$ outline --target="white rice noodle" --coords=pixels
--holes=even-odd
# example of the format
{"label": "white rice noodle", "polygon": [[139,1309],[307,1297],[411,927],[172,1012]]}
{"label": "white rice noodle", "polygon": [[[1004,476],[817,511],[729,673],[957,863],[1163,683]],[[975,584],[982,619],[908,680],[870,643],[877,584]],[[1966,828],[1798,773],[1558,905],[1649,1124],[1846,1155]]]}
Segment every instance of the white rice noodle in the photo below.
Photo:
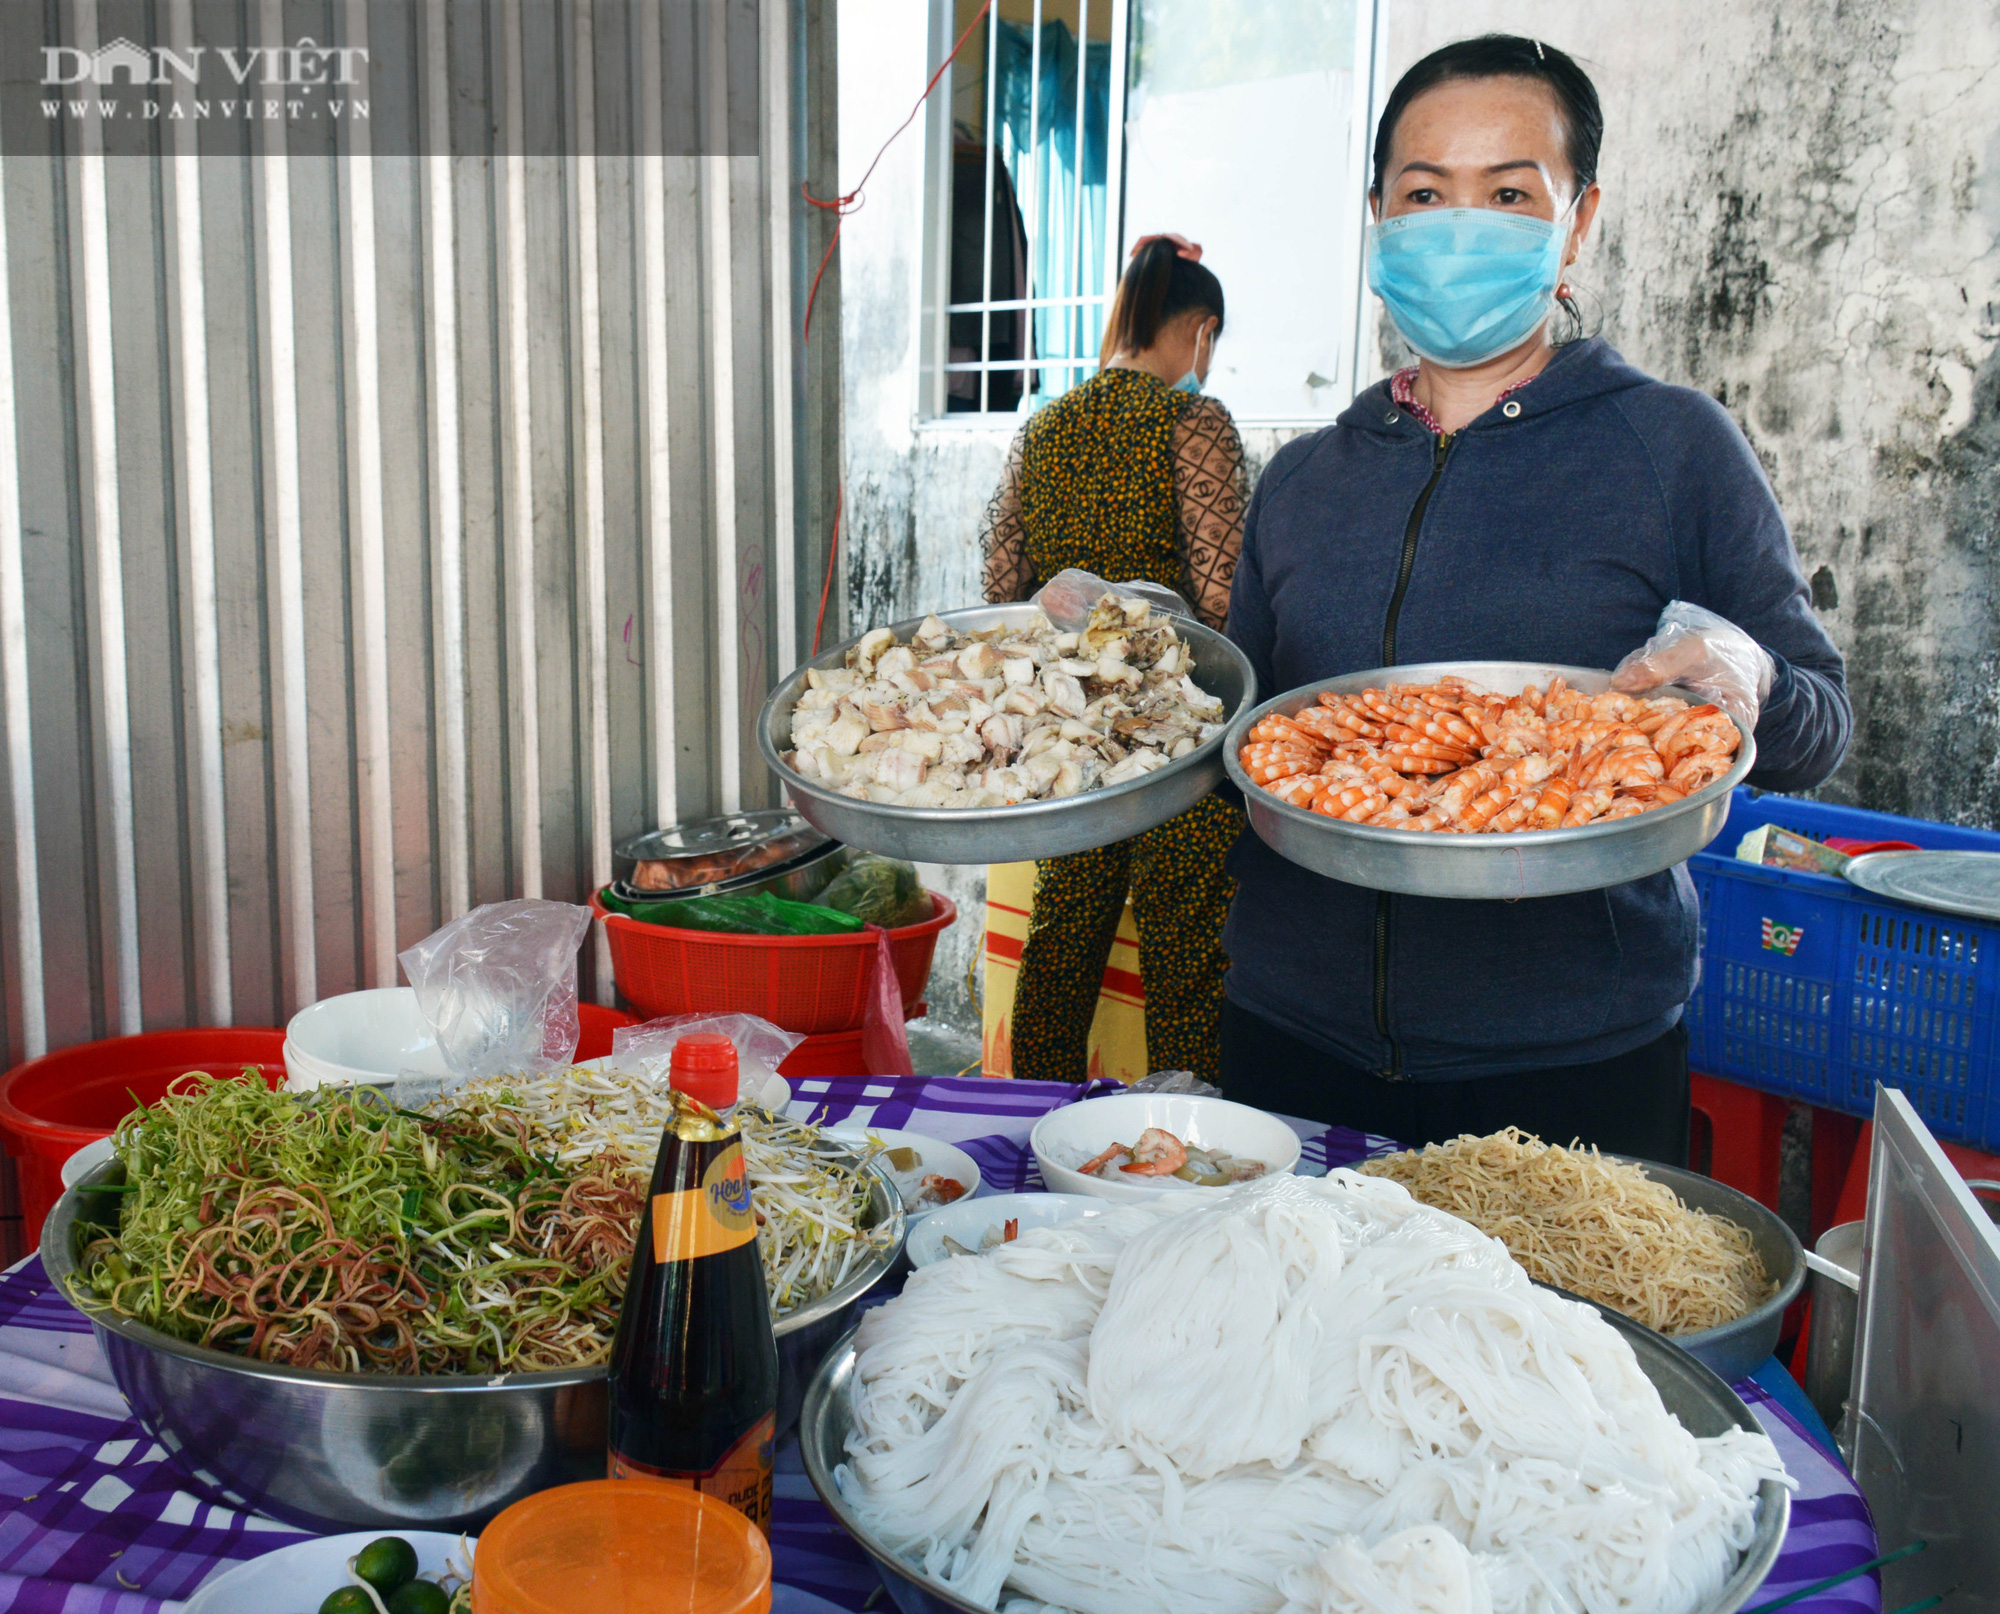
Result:
{"label": "white rice noodle", "polygon": [[1768,1438],[1739,1431],[1698,1441],[1667,1413],[1624,1339],[1591,1309],[1533,1287],[1497,1240],[1414,1201],[1400,1185],[1339,1170],[1325,1179],[1267,1178],[1218,1201],[1142,1203],[924,1269],[862,1324],[844,1494],[877,1538],[974,1602],[1023,1614],[1035,1603],[1092,1614],[1307,1614],[1686,1614],[1721,1586],[1754,1531],[1757,1484],[1784,1474]]}

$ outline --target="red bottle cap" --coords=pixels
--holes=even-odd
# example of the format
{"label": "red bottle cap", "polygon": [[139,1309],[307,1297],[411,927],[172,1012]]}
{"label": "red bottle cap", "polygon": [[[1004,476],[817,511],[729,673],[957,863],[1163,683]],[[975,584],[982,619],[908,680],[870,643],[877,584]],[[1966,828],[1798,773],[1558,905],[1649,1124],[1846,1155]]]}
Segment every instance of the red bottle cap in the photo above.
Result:
{"label": "red bottle cap", "polygon": [[692,1033],[680,1037],[673,1046],[670,1067],[670,1086],[720,1113],[737,1103],[739,1078],[737,1053],[732,1040],[720,1033]]}

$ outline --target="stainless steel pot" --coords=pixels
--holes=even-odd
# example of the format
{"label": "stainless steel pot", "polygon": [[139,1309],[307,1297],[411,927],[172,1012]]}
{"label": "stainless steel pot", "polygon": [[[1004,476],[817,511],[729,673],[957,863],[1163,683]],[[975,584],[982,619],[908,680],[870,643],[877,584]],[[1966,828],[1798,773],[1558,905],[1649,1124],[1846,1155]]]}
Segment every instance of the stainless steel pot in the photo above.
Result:
{"label": "stainless steel pot", "polygon": [[1842,1448],[1847,1449],[1841,1430],[1851,1392],[1858,1319],[1860,1267],[1865,1243],[1866,1222],[1858,1219],[1828,1228],[1816,1242],[1811,1284],[1811,1310],[1804,1391]]}
{"label": "stainless steel pot", "polygon": [[[829,1351],[808,1391],[798,1436],[807,1472],[818,1494],[843,1526],[875,1560],[891,1599],[902,1614],[992,1614],[988,1610],[953,1591],[875,1539],[847,1504],[834,1478],[835,1468],[846,1461],[846,1442],[852,1427],[851,1394],[856,1356],[852,1335]],[[1654,1332],[1600,1307],[1608,1322],[1627,1338],[1643,1371],[1659,1391],[1664,1405],[1692,1435],[1710,1437],[1735,1427],[1758,1433],[1759,1426],[1746,1407],[1713,1372]],[[1768,1480],[1760,1487],[1754,1536],[1719,1593],[1687,1614],[1734,1614],[1764,1580],[1782,1547],[1788,1518],[1789,1492]]]}
{"label": "stainless steel pot", "polygon": [[[759,749],[802,817],[836,840],[884,855],[939,864],[1007,863],[1066,855],[1111,845],[1156,827],[1192,807],[1223,779],[1225,735],[1219,733],[1185,757],[1134,781],[1067,797],[985,809],[909,808],[858,801],[798,773],[781,760],[790,747],[791,713],[806,685],[807,669],[840,667],[858,638],[814,659],[781,682],[765,703],[757,724]],[[1237,713],[1255,698],[1256,678],[1245,656],[1228,639],[1199,623],[1177,618],[1174,625],[1195,655],[1194,679],[1222,701],[1226,715]],[[1025,623],[1036,613],[1031,605],[1015,604],[972,608],[940,614],[945,625],[968,633]],[[892,626],[898,639],[908,640],[924,619],[915,617]]]}
{"label": "stainless steel pot", "polygon": [[[606,1456],[605,1368],[599,1366],[547,1373],[426,1377],[298,1371],[188,1344],[128,1319],[89,1311],[99,1349],[141,1426],[200,1482],[232,1503],[319,1533],[388,1526],[474,1532],[510,1503],[550,1486],[604,1476]],[[901,1197],[887,1173],[872,1165],[871,1209],[878,1223],[894,1227],[891,1243],[841,1288],[778,1322],[780,1434],[789,1429],[823,1353],[849,1326],[863,1296],[894,1268],[907,1231]],[[117,1213],[115,1196],[92,1190],[122,1178],[123,1165],[114,1160],[97,1167],[63,1195],[44,1223],[40,1255],[51,1280],[64,1295],[74,1272],[80,1221],[107,1224]]]}
{"label": "stainless steel pot", "polygon": [[[1260,838],[1285,858],[1321,875],[1366,888],[1445,898],[1508,900],[1603,888],[1657,873],[1684,861],[1718,836],[1726,821],[1730,794],[1755,765],[1755,741],[1743,734],[1737,759],[1726,776],[1684,800],[1630,818],[1564,829],[1496,834],[1435,834],[1349,823],[1288,804],[1251,782],[1237,759],[1250,729],[1272,712],[1289,716],[1316,702],[1321,692],[1352,693],[1393,683],[1423,684],[1450,674],[1508,696],[1557,676],[1588,694],[1609,688],[1609,672],[1551,664],[1467,661],[1396,666],[1327,679],[1293,690],[1238,715],[1227,735],[1224,765],[1244,794],[1250,823]],[[1693,701],[1702,699],[1691,691],[1675,690]]]}

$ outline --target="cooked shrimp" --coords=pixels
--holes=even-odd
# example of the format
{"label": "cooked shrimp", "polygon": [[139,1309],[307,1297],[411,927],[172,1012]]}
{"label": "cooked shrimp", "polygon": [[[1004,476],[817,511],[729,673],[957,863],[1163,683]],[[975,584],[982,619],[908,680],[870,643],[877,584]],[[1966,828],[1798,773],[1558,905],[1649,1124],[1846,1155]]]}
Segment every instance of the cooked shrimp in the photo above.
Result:
{"label": "cooked shrimp", "polygon": [[1130,1156],[1133,1152],[1131,1147],[1120,1143],[1114,1143],[1099,1155],[1077,1168],[1082,1175],[1095,1175],[1106,1165],[1119,1156]]}
{"label": "cooked shrimp", "polygon": [[1292,718],[1269,716],[1252,729],[1239,758],[1250,778],[1288,803],[1345,820],[1426,832],[1505,833],[1620,819],[1685,798],[1722,778],[1733,764],[1742,737],[1718,705],[1690,705],[1671,695],[1642,699],[1614,691],[1586,695],[1557,679],[1508,697],[1486,692],[1462,679],[1447,677],[1428,685],[1394,684],[1349,695],[1326,692]]}
{"label": "cooked shrimp", "polygon": [[1146,1128],[1130,1151],[1133,1160],[1119,1168],[1125,1173],[1158,1176],[1170,1176],[1186,1163],[1186,1150],[1180,1139],[1161,1128]]}

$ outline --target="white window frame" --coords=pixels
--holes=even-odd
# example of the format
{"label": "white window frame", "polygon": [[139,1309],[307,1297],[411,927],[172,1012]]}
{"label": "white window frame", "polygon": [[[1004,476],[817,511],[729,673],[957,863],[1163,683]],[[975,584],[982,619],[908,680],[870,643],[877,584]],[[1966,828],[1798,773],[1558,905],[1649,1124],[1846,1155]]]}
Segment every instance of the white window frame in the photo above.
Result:
{"label": "white window frame", "polygon": [[[1111,20],[1111,60],[1107,124],[1104,291],[1075,296],[1035,296],[1036,166],[1031,161],[1021,203],[1025,248],[1025,297],[997,300],[992,297],[993,179],[997,162],[998,4],[988,13],[985,42],[985,208],[982,298],[969,304],[949,302],[954,155],[953,82],[957,62],[946,68],[928,104],[924,250],[920,255],[917,341],[919,394],[917,422],[923,429],[986,429],[1017,424],[1032,397],[1025,385],[1027,371],[1095,369],[1096,354],[1057,358],[990,359],[992,314],[1026,310],[1030,344],[1039,310],[1096,306],[1100,331],[1119,277],[1123,239],[1122,197],[1129,0],[1079,0],[1076,118],[1079,174],[1082,170],[1086,77],[1083,67],[1092,16],[1108,7]],[[1001,371],[1023,371],[1021,406],[1014,410],[949,410],[947,390],[951,374],[979,374],[983,404],[988,376]],[[957,39],[954,0],[929,0],[927,61],[940,62]],[[981,314],[980,356],[972,361],[949,362],[949,325],[952,314]],[[1042,0],[1033,0],[1029,129],[1039,123]],[[1083,187],[1078,183],[1073,238],[1081,235]]]}

